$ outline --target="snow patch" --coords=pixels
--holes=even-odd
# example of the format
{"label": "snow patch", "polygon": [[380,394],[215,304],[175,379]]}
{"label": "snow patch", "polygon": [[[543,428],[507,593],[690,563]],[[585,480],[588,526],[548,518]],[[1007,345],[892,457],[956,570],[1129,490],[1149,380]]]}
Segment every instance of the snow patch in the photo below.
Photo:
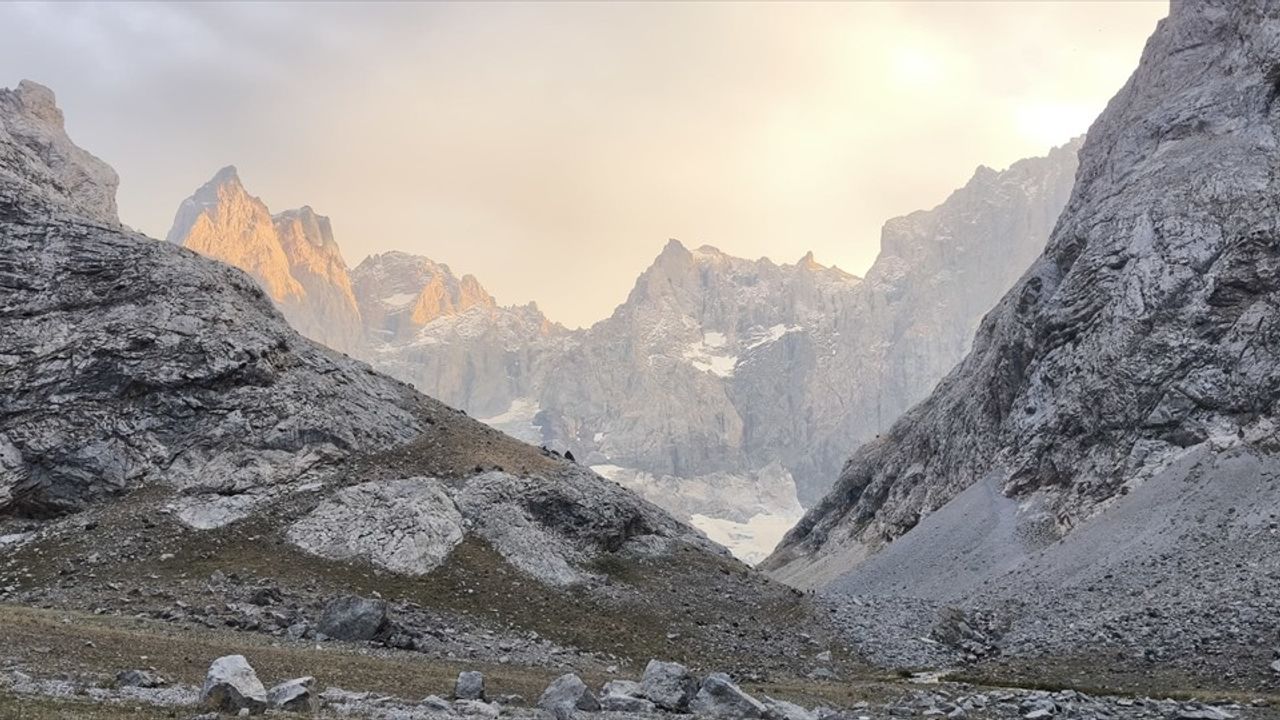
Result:
{"label": "snow patch", "polygon": [[689,344],[683,352],[682,357],[700,371],[709,372],[717,376],[725,378],[733,376],[738,360],[737,356],[724,355],[716,351],[721,351],[727,343],[727,339],[724,334],[716,332],[704,333],[702,341]]}
{"label": "snow patch", "polygon": [[778,340],[788,333],[802,331],[802,327],[794,325],[777,324],[768,328],[761,330],[752,333],[750,341],[747,346],[747,349],[754,349],[761,346]]}
{"label": "snow patch", "polygon": [[381,303],[390,307],[401,308],[407,306],[419,296],[415,293],[399,293],[379,299]]}
{"label": "snow patch", "polygon": [[541,408],[538,402],[534,398],[524,397],[513,400],[507,410],[500,414],[487,418],[477,418],[482,422],[523,442],[534,444],[539,444],[542,440],[541,427],[534,423],[534,419]]}
{"label": "snow patch", "polygon": [[735,557],[750,565],[758,564],[769,555],[787,532],[799,520],[797,515],[761,514],[755,515],[745,522],[736,522],[732,520],[697,514],[691,515],[691,523],[706,534],[711,540],[729,549]]}

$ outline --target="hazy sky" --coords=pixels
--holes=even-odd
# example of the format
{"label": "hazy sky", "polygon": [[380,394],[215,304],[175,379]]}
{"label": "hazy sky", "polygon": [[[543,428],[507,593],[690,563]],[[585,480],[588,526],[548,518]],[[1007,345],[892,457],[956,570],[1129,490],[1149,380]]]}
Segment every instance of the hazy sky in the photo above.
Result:
{"label": "hazy sky", "polygon": [[573,4],[6,4],[0,5],[2,86],[30,77],[55,89],[74,139],[119,170],[121,219],[155,237],[165,236],[179,202],[223,165],[236,164],[246,185],[275,211],[307,204],[330,216],[349,264],[388,248],[421,253],[477,276],[502,303],[536,300],[552,318],[573,326],[606,317],[670,236],[690,245],[712,244],[731,254],[793,262],[811,248],[820,260],[861,274],[875,257],[884,219],[939,203],[981,164],[1000,168],[1082,133],[1128,76],[1167,3],[697,3]]}

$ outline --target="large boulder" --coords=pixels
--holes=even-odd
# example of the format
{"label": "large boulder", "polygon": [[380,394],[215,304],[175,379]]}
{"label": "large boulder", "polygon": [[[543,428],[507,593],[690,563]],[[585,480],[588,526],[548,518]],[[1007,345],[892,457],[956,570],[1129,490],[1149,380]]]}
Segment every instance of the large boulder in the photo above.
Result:
{"label": "large boulder", "polygon": [[455,684],[454,698],[462,700],[485,700],[485,676],[479,671],[463,671],[459,675]]}
{"label": "large boulder", "polygon": [[334,639],[352,641],[366,641],[374,639],[387,626],[387,605],[385,601],[364,598],[353,594],[333,599],[325,606],[317,628],[318,632]]}
{"label": "large boulder", "polygon": [[646,667],[641,683],[641,688],[644,696],[658,707],[670,711],[680,712],[686,710],[690,702],[699,690],[697,678],[684,666],[678,663],[651,660]]}
{"label": "large boulder", "polygon": [[577,675],[571,673],[562,676],[553,681],[544,692],[538,702],[538,707],[548,712],[557,720],[570,720],[578,710],[591,711],[600,711],[600,705],[586,685]]}
{"label": "large boulder", "polygon": [[287,537],[291,543],[315,555],[336,560],[363,559],[390,571],[412,575],[422,575],[438,567],[463,538],[463,519],[443,484],[434,478],[418,477],[386,481],[371,481],[340,489],[322,502],[309,514],[289,527]]}
{"label": "large boulder", "polygon": [[273,708],[285,711],[305,713],[311,713],[318,709],[318,702],[313,692],[314,678],[308,676],[283,682],[268,691],[267,698],[269,705]]}
{"label": "large boulder", "polygon": [[764,718],[768,713],[768,708],[762,703],[742,690],[724,673],[713,673],[704,680],[699,690],[687,707],[696,714],[725,718]]}
{"label": "large boulder", "polygon": [[201,692],[200,703],[203,708],[218,712],[225,712],[234,714],[246,709],[252,714],[262,714],[267,709],[267,695],[266,690],[247,660],[243,655],[231,655],[219,658],[213,662],[209,669]]}

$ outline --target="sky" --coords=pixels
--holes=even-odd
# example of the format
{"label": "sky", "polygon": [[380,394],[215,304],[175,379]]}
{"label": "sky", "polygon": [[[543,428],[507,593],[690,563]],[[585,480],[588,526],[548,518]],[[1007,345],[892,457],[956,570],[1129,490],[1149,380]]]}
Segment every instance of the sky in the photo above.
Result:
{"label": "sky", "polygon": [[275,212],[307,204],[329,217],[348,264],[391,249],[419,253],[476,277],[503,303],[537,302],[548,316],[571,327],[587,325],[611,313],[669,238],[790,264],[812,249],[820,261],[861,275],[878,253],[880,226],[891,217],[937,205],[981,164],[1000,169],[1081,134],[1127,79],[1167,2],[673,3],[203,3],[1,4],[0,87],[30,78],[55,90],[73,140],[111,164],[121,175],[119,202],[123,222],[163,239],[180,202],[224,165],[235,164],[245,185]]}

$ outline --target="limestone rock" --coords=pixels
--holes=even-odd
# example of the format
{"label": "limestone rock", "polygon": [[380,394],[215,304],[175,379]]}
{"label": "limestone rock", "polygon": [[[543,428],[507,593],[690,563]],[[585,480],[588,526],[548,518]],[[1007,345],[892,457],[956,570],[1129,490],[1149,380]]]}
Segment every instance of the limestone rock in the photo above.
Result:
{"label": "limestone rock", "polygon": [[241,655],[232,655],[217,659],[210,667],[201,691],[200,701],[201,707],[219,712],[234,713],[246,710],[251,714],[262,714],[267,709],[267,695],[266,690],[245,657]]}
{"label": "limestone rock", "polygon": [[645,669],[641,683],[643,695],[661,709],[676,712],[683,712],[688,708],[690,702],[699,690],[698,680],[686,667],[678,663],[650,660]]}
{"label": "limestone rock", "polygon": [[474,671],[463,671],[459,675],[455,684],[454,697],[458,699],[473,700],[485,700],[485,678],[482,672]]}
{"label": "limestone rock", "polygon": [[578,711],[599,711],[600,706],[595,697],[585,684],[577,675],[571,673],[559,677],[548,686],[537,703],[538,707],[548,712],[557,720],[567,720],[575,716]]}
{"label": "limestone rock", "polygon": [[290,712],[309,713],[315,712],[319,706],[318,699],[314,693],[314,678],[309,676],[286,681],[270,689],[267,694],[267,700],[270,707]]}
{"label": "limestone rock", "polygon": [[463,539],[462,517],[443,485],[433,478],[411,478],[401,480],[368,482],[340,489],[309,514],[290,527],[287,536],[290,542],[307,551],[323,557],[339,560],[362,558],[378,566],[403,574],[422,575],[437,567]]}
{"label": "limestone rock", "polygon": [[714,673],[705,678],[699,690],[687,707],[695,714],[721,718],[764,718],[768,710],[765,705],[740,689],[728,676],[722,673]]}

